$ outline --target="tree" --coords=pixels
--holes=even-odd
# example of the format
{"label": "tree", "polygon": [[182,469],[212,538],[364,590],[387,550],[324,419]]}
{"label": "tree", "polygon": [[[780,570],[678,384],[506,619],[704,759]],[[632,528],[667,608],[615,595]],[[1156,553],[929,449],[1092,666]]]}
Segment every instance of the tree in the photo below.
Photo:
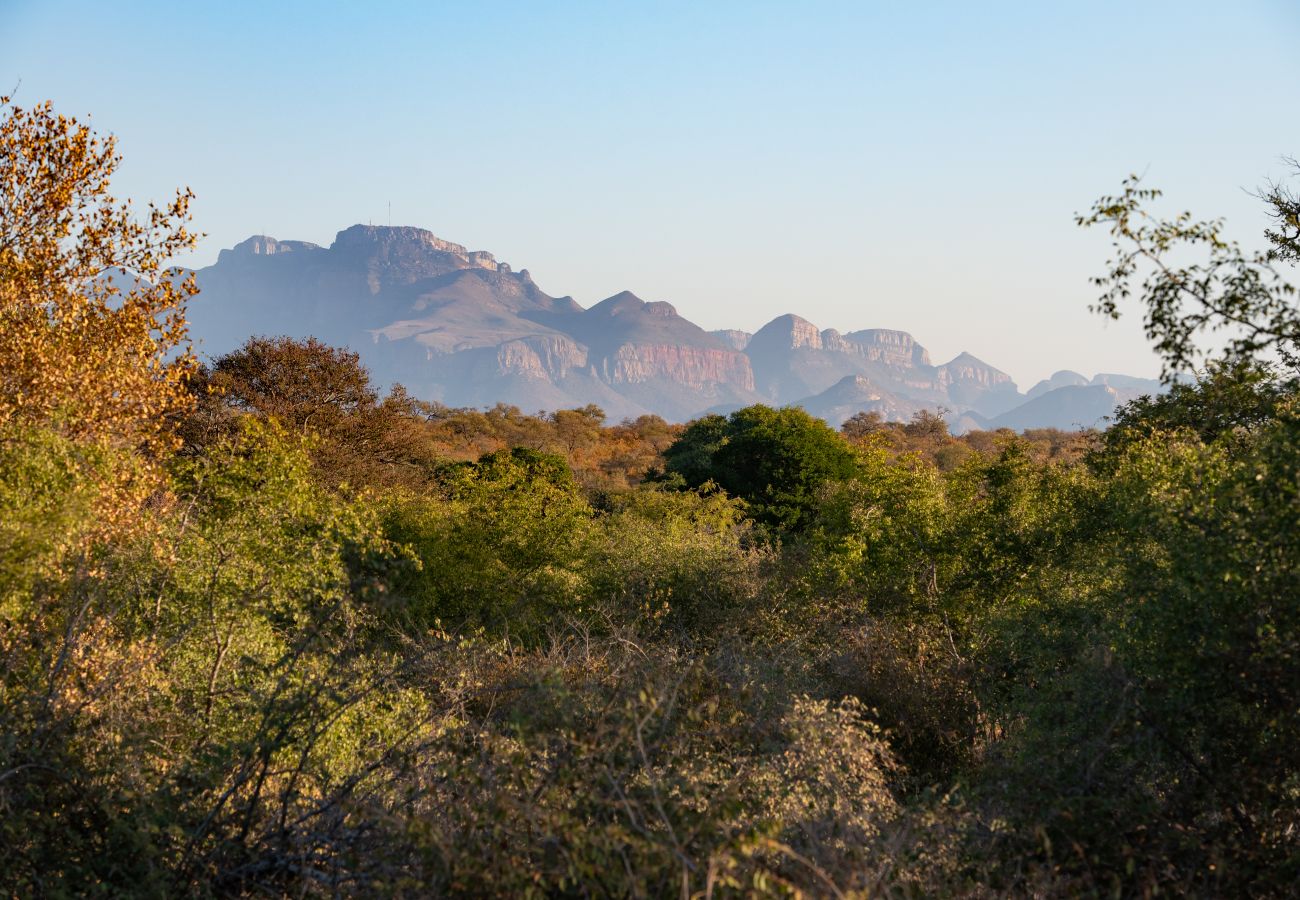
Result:
{"label": "tree", "polygon": [[[1110,453],[1158,432],[1191,431],[1206,443],[1231,435],[1244,436],[1275,419],[1285,404],[1296,396],[1298,388],[1295,380],[1280,380],[1273,369],[1244,362],[1211,362],[1202,376],[1192,383],[1179,382],[1171,385],[1168,392],[1155,396],[1143,396],[1121,406],[1115,414],[1115,422],[1101,437],[1103,447]],[[1106,454],[1094,454],[1094,463]]]}
{"label": "tree", "polygon": [[422,405],[396,384],[382,402],[356,352],[330,346],[310,337],[303,342],[289,337],[252,337],[240,349],[219,358],[209,372],[201,370],[195,384],[199,398],[197,411],[182,425],[182,433],[199,446],[229,432],[234,425],[231,411],[271,419],[298,433],[314,433],[321,438],[312,454],[319,479],[331,488],[345,482],[353,486],[421,482],[434,465],[421,417]]}
{"label": "tree", "polygon": [[[1265,230],[1266,239],[1273,245],[1269,253],[1270,259],[1289,261],[1293,263],[1300,262],[1300,195],[1281,182],[1272,182],[1259,194],[1269,208],[1269,214],[1275,224],[1274,228]],[[1295,172],[1300,173],[1300,161],[1293,158],[1287,160]]]}
{"label": "tree", "polygon": [[680,476],[689,487],[698,488],[712,480],[730,494],[746,501],[755,520],[786,530],[798,530],[811,521],[817,509],[819,491],[828,483],[853,477],[856,457],[844,438],[822,421],[797,408],[789,407],[777,410],[759,404],[736,411],[728,417],[708,416],[693,423],[664,453],[668,473]]}
{"label": "tree", "polygon": [[390,506],[387,525],[391,538],[410,547],[421,562],[421,568],[398,581],[396,593],[405,601],[399,613],[423,628],[438,620],[451,627],[479,627],[533,640],[563,612],[572,612],[581,595],[578,589],[579,548],[592,513],[563,457],[521,447],[485,454],[477,461],[447,466],[442,479],[443,497],[400,498]]}
{"label": "tree", "polygon": [[948,426],[943,416],[944,410],[932,411],[925,408],[916,412],[908,423],[903,426],[904,432],[908,437],[932,440],[941,440],[950,436]]}
{"label": "tree", "polygon": [[884,426],[884,419],[882,414],[875,409],[870,411],[861,411],[848,418],[841,426],[840,430],[850,441],[858,441],[872,434],[879,432]]}
{"label": "tree", "polygon": [[277,419],[285,426],[298,430],[313,427],[325,429],[347,415],[376,406],[378,396],[356,352],[327,345],[312,337],[302,341],[287,337],[263,337],[251,337],[237,350],[221,357],[214,363],[211,379],[212,387],[231,408]]}
{"label": "tree", "polygon": [[[1291,366],[1300,369],[1300,310],[1296,303],[1296,289],[1283,278],[1275,263],[1296,261],[1300,201],[1281,186],[1273,186],[1265,197],[1279,229],[1265,233],[1273,248],[1267,252],[1248,253],[1223,237],[1223,220],[1195,221],[1187,211],[1164,221],[1153,216],[1144,206],[1162,195],[1159,190],[1141,187],[1137,175],[1124,180],[1121,195],[1099,198],[1089,215],[1075,217],[1082,227],[1109,225],[1115,251],[1106,273],[1092,280],[1103,292],[1093,309],[1114,319],[1120,316],[1120,303],[1130,297],[1139,276],[1146,334],[1162,357],[1165,377],[1193,369],[1200,354],[1196,338],[1210,332],[1228,332],[1224,356],[1232,363],[1252,363],[1276,354]],[[1186,252],[1203,251],[1209,258],[1199,262],[1180,262]]]}
{"label": "tree", "polygon": [[727,417],[712,413],[692,422],[678,438],[664,450],[665,474],[674,476],[687,486],[698,488],[715,479],[718,473],[715,463],[715,456],[728,439],[730,426]]}
{"label": "tree", "polygon": [[183,190],[165,207],[150,206],[142,220],[136,218],[129,202],[120,204],[110,193],[110,180],[121,162],[112,137],[101,138],[75,119],[56,114],[48,102],[27,110],[12,106],[6,96],[0,101],[0,252],[0,425],[50,427],[70,438],[125,448],[165,449],[171,445],[167,415],[190,402],[183,383],[194,366],[186,344],[185,302],[196,290],[192,278],[179,279],[164,268],[170,257],[193,246],[197,237],[186,229],[191,192]]}

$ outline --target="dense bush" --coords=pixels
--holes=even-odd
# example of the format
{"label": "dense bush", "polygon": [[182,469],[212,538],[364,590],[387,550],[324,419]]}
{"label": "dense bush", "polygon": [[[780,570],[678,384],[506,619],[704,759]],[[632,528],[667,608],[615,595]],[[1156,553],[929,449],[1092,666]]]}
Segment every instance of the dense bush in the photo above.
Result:
{"label": "dense bush", "polygon": [[[126,260],[104,241],[133,239],[140,272],[159,272],[159,253],[188,243],[161,213],[142,231],[114,206],[108,229],[32,241],[0,235],[0,609],[0,891],[16,896],[1155,896],[1291,896],[1300,871],[1300,396],[1258,350],[1293,359],[1298,329],[1271,283],[1216,276],[1197,282],[1199,310],[1268,315],[1229,360],[1161,397],[1130,403],[1106,435],[951,435],[934,414],[897,426],[860,416],[838,434],[798,410],[754,407],[676,428],[651,417],[608,427],[595,407],[527,417],[506,406],[483,412],[419,404],[397,389],[381,400],[353,355],[312,342],[257,338],[206,372],[173,355],[184,321],[173,318],[183,290],[144,284],[119,307],[85,287],[83,262]],[[83,172],[86,192],[45,196],[57,221],[72,196],[96,210],[114,158],[74,125],[41,112],[12,115],[0,136],[0,159],[12,181]],[[1178,222],[1153,233],[1133,223],[1145,195],[1131,190],[1096,213],[1126,241],[1195,242],[1219,233]],[[1163,268],[1153,275],[1149,327],[1180,363],[1190,351]],[[116,333],[127,345],[101,373],[62,365],[51,348],[109,344]],[[1214,272],[1240,273],[1251,261],[1213,241]],[[1123,258],[1106,283],[1119,299],[1137,256]],[[1295,259],[1285,228],[1267,264]],[[51,331],[24,357],[32,324]]]}

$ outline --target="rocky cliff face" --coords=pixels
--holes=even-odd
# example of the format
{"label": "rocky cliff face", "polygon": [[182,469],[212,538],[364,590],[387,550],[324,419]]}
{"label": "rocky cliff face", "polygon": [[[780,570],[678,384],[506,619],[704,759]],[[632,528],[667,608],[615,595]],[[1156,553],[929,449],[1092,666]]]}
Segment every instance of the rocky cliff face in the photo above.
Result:
{"label": "rocky cliff face", "polygon": [[899,367],[926,367],[932,365],[928,352],[916,342],[910,334],[900,331],[884,329],[869,329],[852,332],[845,336],[845,340],[859,352],[868,358]]}
{"label": "rocky cliff face", "polygon": [[517,340],[506,341],[496,347],[496,372],[480,372],[481,375],[517,375],[536,380],[552,380],[565,378],[572,370],[585,370],[588,365],[587,348],[562,335],[539,335]]}
{"label": "rocky cliff face", "polygon": [[462,269],[479,269],[491,272],[510,273],[510,267],[495,260],[492,254],[484,251],[469,252],[464,246],[444,240],[425,230],[411,227],[386,227],[355,225],[339,233],[329,251],[339,266],[364,274],[366,287],[372,295],[388,289],[402,286]]}
{"label": "rocky cliff face", "polygon": [[740,330],[732,329],[713,330],[710,333],[732,349],[739,351],[744,351],[752,337],[751,333]]}
{"label": "rocky cliff face", "polygon": [[[862,377],[894,399],[880,411],[899,415],[922,408],[976,409],[988,415],[1005,410],[1005,402],[1019,397],[1009,376],[966,353],[943,366],[934,366],[927,351],[907,332],[884,329],[869,329],[842,334],[834,329],[823,330],[801,317],[785,314],[756,332],[745,347],[755,369],[756,390],[772,403],[801,403],[839,386],[842,394],[849,378]],[[824,398],[816,402],[837,408],[844,404]]]}
{"label": "rocky cliff face", "polygon": [[724,384],[733,386],[743,391],[751,391],[755,388],[750,360],[742,353],[723,349],[665,344],[624,344],[611,356],[601,361],[601,376],[611,384],[639,383],[665,379],[686,387],[700,389],[712,384]]}
{"label": "rocky cliff face", "polygon": [[[962,422],[985,422],[1024,401],[1009,376],[966,353],[938,367],[908,332],[875,328],[841,333],[792,314],[779,317],[752,334],[735,330],[705,332],[664,301],[647,302],[625,290],[585,310],[570,298],[546,295],[525,270],[517,272],[486,251],[469,249],[418,228],[355,225],[340,232],[330,247],[258,235],[220,253],[217,263],[197,273],[201,293],[191,307],[192,328],[201,352],[213,357],[236,347],[251,334],[309,335],[358,350],[378,381],[401,381],[414,394],[458,406],[509,402],[531,411],[597,403],[614,418],[653,412],[675,421],[756,402],[799,403],[835,422],[866,408],[893,418],[906,418],[919,409],[946,407]],[[1070,415],[1088,415],[1117,390],[1092,390],[1082,411],[1078,397],[1069,396]],[[1029,418],[1047,418],[1059,380],[1055,375],[1050,386],[1044,383]],[[1104,375],[1125,396],[1146,383]]]}
{"label": "rocky cliff face", "polygon": [[796,315],[786,314],[775,319],[765,325],[752,336],[748,343],[747,352],[760,354],[769,353],[785,353],[802,348],[813,350],[823,350],[822,332],[812,323]]}
{"label": "rocky cliff face", "polygon": [[996,369],[967,353],[962,353],[953,360],[939,367],[939,376],[942,383],[950,385],[963,384],[983,389],[995,389],[1014,384],[1010,376]]}

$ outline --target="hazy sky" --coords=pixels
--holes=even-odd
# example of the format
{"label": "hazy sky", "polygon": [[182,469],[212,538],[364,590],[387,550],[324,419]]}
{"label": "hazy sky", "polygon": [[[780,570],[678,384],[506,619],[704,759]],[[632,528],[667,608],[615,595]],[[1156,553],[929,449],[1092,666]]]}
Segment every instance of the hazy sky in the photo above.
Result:
{"label": "hazy sky", "polygon": [[364,221],[410,223],[531,270],[542,289],[589,305],[626,287],[646,299],[667,300],[703,327],[755,329],[776,315],[795,311],[825,328],[895,327],[911,331],[939,362],[965,349],[1010,372],[1024,389],[1059,368],[1155,374],[1136,316],[1110,325],[1086,310],[1109,247],[1105,236],[1077,230],[1071,217],[1134,170],[1168,193],[1171,207],[1227,217],[1233,233],[1254,244],[1265,219],[1247,191],[1285,172],[1282,155],[1300,155],[1300,0],[1048,3],[493,3],[125,3],[0,0],[0,93],[17,84],[20,106],[46,99],[118,136],[125,162],[116,188],[137,200],[163,199],[180,184],[196,190],[195,226],[209,235],[190,264],[208,264],[220,250],[256,232],[329,244],[339,229]]}

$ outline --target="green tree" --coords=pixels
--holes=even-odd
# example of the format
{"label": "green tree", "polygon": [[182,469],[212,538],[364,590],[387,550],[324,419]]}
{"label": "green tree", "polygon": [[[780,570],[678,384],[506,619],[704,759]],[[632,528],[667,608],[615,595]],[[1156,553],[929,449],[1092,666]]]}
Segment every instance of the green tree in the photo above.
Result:
{"label": "green tree", "polygon": [[486,454],[476,462],[452,465],[442,474],[441,497],[417,496],[392,500],[386,526],[393,539],[409,546],[421,562],[421,569],[396,582],[402,617],[418,629],[440,622],[450,628],[485,628],[492,633],[534,639],[558,616],[577,611],[581,598],[580,548],[593,514],[563,457],[522,448]]}
{"label": "green tree", "polygon": [[1265,360],[1274,352],[1293,367],[1300,367],[1300,315],[1294,286],[1286,281],[1278,264],[1297,260],[1296,223],[1300,203],[1282,187],[1274,186],[1265,197],[1279,229],[1266,234],[1273,246],[1269,251],[1250,253],[1224,237],[1224,220],[1195,221],[1187,211],[1171,219],[1158,219],[1145,206],[1162,195],[1158,189],[1143,188],[1137,175],[1124,180],[1121,194],[1099,198],[1088,215],[1075,217],[1082,227],[1109,226],[1115,250],[1106,274],[1092,279],[1104,291],[1093,309],[1114,319],[1120,316],[1120,304],[1138,290],[1143,307],[1145,332],[1162,358],[1166,377],[1193,369],[1202,352],[1197,339],[1210,332],[1224,334],[1224,358],[1231,364]]}
{"label": "green tree", "polygon": [[708,416],[693,423],[664,453],[667,473],[681,477],[688,486],[696,489],[712,481],[732,495],[746,501],[753,519],[781,530],[796,531],[806,527],[816,514],[822,489],[834,482],[851,478],[855,471],[855,454],[844,438],[824,422],[793,406],[778,410],[758,404],[732,413],[729,417]]}
{"label": "green tree", "polygon": [[[1203,441],[1211,442],[1223,436],[1244,437],[1276,418],[1282,406],[1300,390],[1300,384],[1294,379],[1280,379],[1275,368],[1243,361],[1229,362],[1211,362],[1194,382],[1182,381],[1172,384],[1166,393],[1138,398],[1124,405],[1116,412],[1114,424],[1100,437],[1107,452],[1157,433],[1185,430],[1194,433]],[[1094,464],[1106,458],[1106,454],[1093,454]]]}
{"label": "green tree", "polygon": [[720,492],[700,493],[646,488],[612,495],[606,510],[595,520],[584,548],[584,570],[592,605],[622,621],[637,623],[642,627],[662,625],[708,639],[730,629],[743,628],[764,611],[758,599],[765,585],[763,566],[770,558],[770,552],[751,545],[752,523],[743,517],[742,504]]}

